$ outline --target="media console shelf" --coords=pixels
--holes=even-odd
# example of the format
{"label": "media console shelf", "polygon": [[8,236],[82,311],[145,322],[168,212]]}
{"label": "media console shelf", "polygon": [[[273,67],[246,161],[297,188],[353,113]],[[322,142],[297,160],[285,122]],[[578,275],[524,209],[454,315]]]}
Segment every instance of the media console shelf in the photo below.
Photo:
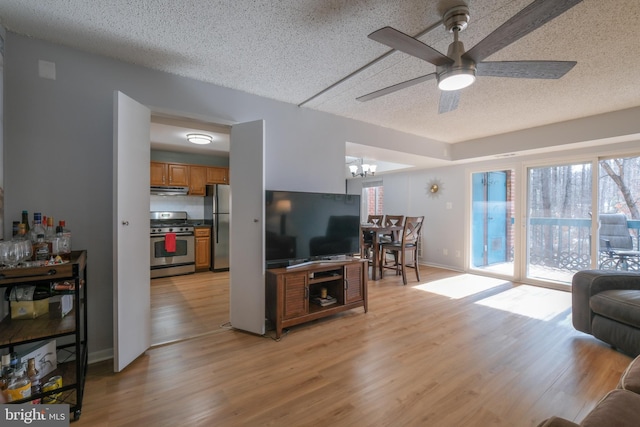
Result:
{"label": "media console shelf", "polygon": [[[267,317],[276,327],[276,339],[280,338],[284,328],[332,315],[344,311],[359,307],[364,307],[364,313],[368,311],[367,300],[367,260],[354,259],[339,262],[315,263],[294,269],[280,268],[267,270],[266,281],[266,309]],[[317,298],[322,296],[322,288],[326,289],[327,299],[323,300],[327,305],[320,305]],[[333,297],[336,302],[331,302]]]}

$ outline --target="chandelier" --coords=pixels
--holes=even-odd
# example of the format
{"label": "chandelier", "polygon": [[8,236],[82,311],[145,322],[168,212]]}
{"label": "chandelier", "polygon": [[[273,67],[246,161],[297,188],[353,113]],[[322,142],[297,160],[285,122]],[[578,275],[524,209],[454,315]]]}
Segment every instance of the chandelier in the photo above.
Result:
{"label": "chandelier", "polygon": [[368,164],[364,163],[364,159],[360,159],[360,165],[354,164],[349,165],[349,169],[353,177],[359,176],[364,178],[369,175],[374,176],[378,165],[372,164]]}

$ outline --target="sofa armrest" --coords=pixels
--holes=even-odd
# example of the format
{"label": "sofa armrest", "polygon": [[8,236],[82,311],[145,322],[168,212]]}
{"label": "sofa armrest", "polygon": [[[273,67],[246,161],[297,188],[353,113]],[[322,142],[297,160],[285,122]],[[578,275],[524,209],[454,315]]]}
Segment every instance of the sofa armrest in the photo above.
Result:
{"label": "sofa armrest", "polygon": [[606,290],[621,289],[631,289],[640,290],[640,274],[633,272],[625,272],[610,270],[584,270],[574,274],[572,281],[572,321],[575,328],[580,331],[591,334],[591,323],[593,314],[590,308],[589,300],[593,295]]}
{"label": "sofa armrest", "polygon": [[537,427],[579,427],[579,424],[574,423],[568,420],[558,417],[554,416],[540,423]]}

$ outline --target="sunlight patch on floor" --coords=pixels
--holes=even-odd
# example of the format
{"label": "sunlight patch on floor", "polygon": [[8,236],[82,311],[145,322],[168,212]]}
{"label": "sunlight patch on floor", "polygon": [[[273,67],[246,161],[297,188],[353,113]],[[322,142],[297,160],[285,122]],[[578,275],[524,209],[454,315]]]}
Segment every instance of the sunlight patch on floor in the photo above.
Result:
{"label": "sunlight patch on floor", "polygon": [[413,286],[413,288],[429,292],[448,297],[452,299],[458,299],[470,296],[504,284],[505,280],[469,274],[460,274],[462,275],[434,281]]}
{"label": "sunlight patch on floor", "polygon": [[571,308],[571,293],[562,291],[526,285],[521,285],[492,296],[488,297],[476,302],[476,304],[540,320],[550,320],[565,311]]}

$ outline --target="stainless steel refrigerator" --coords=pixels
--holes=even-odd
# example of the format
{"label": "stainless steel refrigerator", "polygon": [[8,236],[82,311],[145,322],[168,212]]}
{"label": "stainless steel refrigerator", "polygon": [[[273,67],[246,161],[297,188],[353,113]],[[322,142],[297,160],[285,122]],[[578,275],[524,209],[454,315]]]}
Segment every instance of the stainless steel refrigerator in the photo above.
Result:
{"label": "stainless steel refrigerator", "polygon": [[229,269],[229,230],[230,220],[229,185],[218,184],[207,186],[207,192],[204,199],[205,203],[205,219],[210,220],[212,224],[211,243],[211,270],[216,271],[225,271]]}

